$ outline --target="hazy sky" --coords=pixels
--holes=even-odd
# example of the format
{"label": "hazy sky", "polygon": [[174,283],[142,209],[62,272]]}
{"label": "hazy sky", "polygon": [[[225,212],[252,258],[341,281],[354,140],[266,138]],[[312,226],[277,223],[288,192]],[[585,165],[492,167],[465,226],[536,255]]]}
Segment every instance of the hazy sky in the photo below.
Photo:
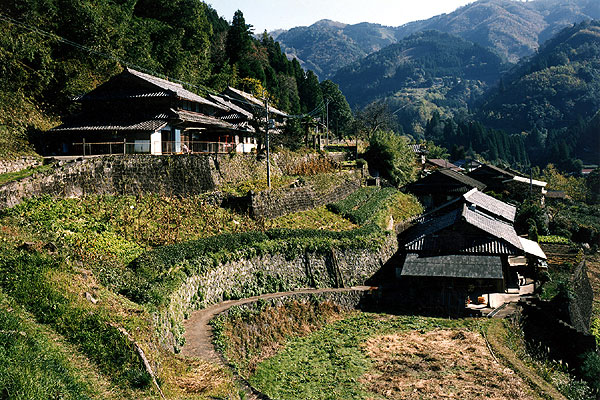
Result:
{"label": "hazy sky", "polygon": [[270,31],[280,28],[288,29],[297,26],[309,25],[321,19],[328,19],[351,24],[362,22],[368,22],[379,23],[383,25],[398,26],[411,21],[429,18],[439,14],[452,12],[459,7],[473,2],[475,0],[205,0],[223,17],[230,22],[235,11],[239,8],[243,13],[247,24],[253,25],[255,33],[260,33],[266,29]]}

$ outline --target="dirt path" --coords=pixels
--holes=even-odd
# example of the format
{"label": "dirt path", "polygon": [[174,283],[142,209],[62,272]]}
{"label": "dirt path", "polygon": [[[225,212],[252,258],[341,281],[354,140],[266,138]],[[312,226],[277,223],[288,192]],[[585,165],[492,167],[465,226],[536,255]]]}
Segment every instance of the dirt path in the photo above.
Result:
{"label": "dirt path", "polygon": [[550,399],[566,400],[566,398],[553,386],[544,380],[534,371],[515,355],[515,353],[505,345],[504,340],[506,333],[502,320],[498,319],[493,319],[488,328],[486,337],[494,351],[495,355],[500,358],[523,379],[530,385],[541,398]]}
{"label": "dirt path", "polygon": [[204,309],[193,312],[188,320],[184,322],[185,332],[185,344],[182,349],[182,355],[188,357],[196,357],[224,365],[223,360],[215,349],[212,343],[212,339],[213,333],[209,321],[219,314],[232,307],[254,302],[260,299],[270,299],[288,296],[298,294],[317,294],[335,292],[345,292],[357,290],[365,291],[371,288],[367,286],[358,286],[358,287],[335,289],[309,289],[268,294],[237,300],[224,301]]}

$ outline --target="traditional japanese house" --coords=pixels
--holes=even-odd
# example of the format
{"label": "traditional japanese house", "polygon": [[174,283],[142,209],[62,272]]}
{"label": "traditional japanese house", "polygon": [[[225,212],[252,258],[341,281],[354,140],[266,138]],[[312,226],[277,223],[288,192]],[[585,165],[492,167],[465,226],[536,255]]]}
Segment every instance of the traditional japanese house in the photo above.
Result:
{"label": "traditional japanese house", "polygon": [[[502,293],[512,289],[518,293],[520,284],[524,284],[524,276],[535,277],[532,267],[536,261],[546,258],[537,243],[519,237],[514,230],[513,224],[516,213],[515,207],[474,189],[416,219],[416,224],[401,235],[400,263],[395,272],[400,286],[399,290],[406,299],[418,299],[425,304],[435,304],[461,313],[468,301],[477,301],[481,298],[489,304],[489,294]],[[532,262],[514,262],[519,257]]]}
{"label": "traditional japanese house", "polygon": [[514,173],[490,164],[483,164],[483,165],[466,174],[470,177],[484,183],[489,191],[493,191],[499,193],[506,189],[504,182],[511,179],[517,175]]}
{"label": "traditional japanese house", "polygon": [[481,182],[486,185],[486,191],[492,191],[496,193],[503,193],[507,194],[511,197],[522,200],[529,194],[539,195],[543,204],[543,196],[546,192],[546,182],[541,181],[518,175],[516,171],[504,169],[488,164],[484,164],[466,175]]}
{"label": "traditional japanese house", "polygon": [[486,185],[461,173],[447,169],[440,169],[428,175],[427,176],[405,186],[403,190],[407,191],[415,195],[423,205],[426,210],[430,210],[443,204],[450,200],[457,198],[475,188],[481,191],[486,188]]}
{"label": "traditional japanese house", "polygon": [[51,139],[49,147],[46,151],[57,154],[76,154],[147,153],[156,155],[192,152],[228,152],[237,150],[235,137],[251,137],[255,134],[241,125],[228,122],[226,117],[236,111],[225,105],[202,97],[186,89],[180,84],[137,71],[127,67],[124,71],[85,95],[80,96],[75,100],[81,104],[81,113],[65,118],[64,124],[50,130]]}
{"label": "traditional japanese house", "polygon": [[425,169],[432,171],[434,171],[440,169],[449,169],[458,172],[460,171],[460,168],[456,165],[446,160],[442,159],[426,159],[425,164]]}

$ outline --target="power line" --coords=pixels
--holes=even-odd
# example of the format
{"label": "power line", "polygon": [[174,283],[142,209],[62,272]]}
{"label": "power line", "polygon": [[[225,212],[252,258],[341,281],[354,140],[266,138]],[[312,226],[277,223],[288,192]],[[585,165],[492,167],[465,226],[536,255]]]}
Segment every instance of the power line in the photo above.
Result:
{"label": "power line", "polygon": [[[114,61],[124,66],[137,70],[141,72],[183,85],[197,89],[206,93],[215,95],[226,98],[232,101],[249,105],[253,107],[259,107],[258,105],[245,100],[234,98],[224,94],[219,93],[203,85],[199,85],[169,77],[167,75],[155,72],[135,64],[131,63],[111,54],[100,51],[94,49],[65,38],[57,34],[45,31],[39,28],[25,23],[0,13],[0,19],[12,24],[31,31],[40,35],[74,47],[82,51],[94,54],[100,57]],[[288,115],[288,118],[300,119],[307,116],[312,117],[323,109],[324,104],[322,101],[315,109],[308,113],[297,115]]]}

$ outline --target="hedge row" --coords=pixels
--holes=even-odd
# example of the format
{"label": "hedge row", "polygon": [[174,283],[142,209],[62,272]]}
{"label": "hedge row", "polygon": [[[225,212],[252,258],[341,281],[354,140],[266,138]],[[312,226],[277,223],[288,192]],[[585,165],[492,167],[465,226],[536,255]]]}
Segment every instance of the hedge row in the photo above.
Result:
{"label": "hedge row", "polygon": [[282,254],[290,259],[306,252],[326,252],[334,248],[341,250],[352,249],[365,249],[378,250],[384,242],[386,234],[382,229],[374,224],[369,224],[355,230],[338,232],[315,230],[276,229],[263,232],[250,232],[238,234],[228,234],[160,247],[141,256],[130,264],[128,270],[130,275],[125,279],[126,283],[120,292],[136,302],[158,307],[166,303],[170,294],[177,290],[187,277],[203,274],[220,264],[263,255]]}

